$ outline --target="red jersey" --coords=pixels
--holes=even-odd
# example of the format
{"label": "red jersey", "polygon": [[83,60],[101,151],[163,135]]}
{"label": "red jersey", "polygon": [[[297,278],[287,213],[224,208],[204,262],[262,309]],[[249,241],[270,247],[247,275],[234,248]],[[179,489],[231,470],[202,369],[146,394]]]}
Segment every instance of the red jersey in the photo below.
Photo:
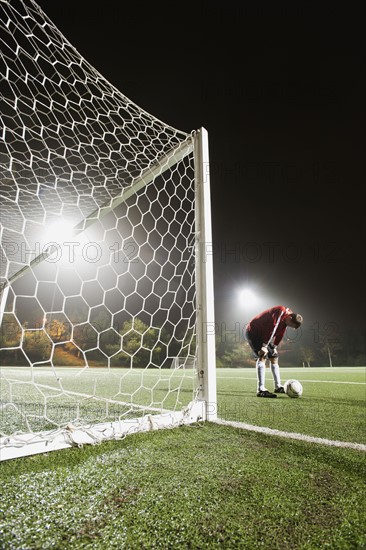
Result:
{"label": "red jersey", "polygon": [[273,340],[274,345],[279,345],[283,338],[287,327],[284,320],[293,313],[292,310],[284,306],[275,306],[259,314],[250,321],[247,326],[248,331],[252,340],[262,341],[260,343],[268,343],[281,313],[282,315]]}

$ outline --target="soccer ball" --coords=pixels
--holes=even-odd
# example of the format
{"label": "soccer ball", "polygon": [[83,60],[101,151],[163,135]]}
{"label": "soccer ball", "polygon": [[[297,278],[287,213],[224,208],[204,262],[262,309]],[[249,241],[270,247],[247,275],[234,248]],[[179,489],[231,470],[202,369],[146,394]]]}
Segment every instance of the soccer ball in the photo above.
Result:
{"label": "soccer ball", "polygon": [[303,388],[301,383],[297,380],[291,379],[292,380],[287,380],[284,385],[284,390],[287,395],[292,398],[297,398],[301,396],[303,391]]}

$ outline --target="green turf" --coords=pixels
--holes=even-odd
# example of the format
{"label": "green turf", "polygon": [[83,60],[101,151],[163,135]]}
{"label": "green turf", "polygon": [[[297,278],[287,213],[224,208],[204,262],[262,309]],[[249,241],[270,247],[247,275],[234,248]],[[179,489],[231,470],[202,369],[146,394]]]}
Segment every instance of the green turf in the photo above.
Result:
{"label": "green turf", "polygon": [[120,442],[110,442],[101,446],[73,449],[6,462],[1,465],[1,485],[0,528],[2,548],[22,549],[61,548],[175,549],[256,548],[275,549],[364,548],[366,544],[364,521],[366,508],[364,484],[366,477],[364,454],[356,451],[336,449],[252,433],[212,424],[131,436]]}
{"label": "green turf", "polygon": [[[358,450],[342,449],[255,433],[208,423],[201,425],[128,436],[122,441],[71,449],[2,462],[0,466],[1,491],[0,504],[0,549],[21,549],[56,548],[181,549],[311,549],[328,548],[345,550],[366,548],[364,520],[366,513],[366,474],[365,453]],[[343,441],[365,443],[365,368],[335,369],[282,369],[283,380],[294,377],[303,382],[304,394],[299,400],[280,395],[274,400],[258,399],[255,394],[255,369],[220,369],[217,373],[218,411],[221,418]],[[175,399],[179,396],[186,400],[190,394],[191,377],[183,378],[183,373],[175,372],[170,382],[150,372],[139,378],[139,386],[164,391],[158,384],[164,383]],[[112,387],[103,373],[99,373],[103,382],[99,387],[104,395],[119,395],[122,386],[136,389],[136,377],[128,378],[123,371],[114,374]],[[76,374],[68,370],[64,375],[65,386],[70,389]],[[11,389],[27,393],[26,385],[18,384]],[[271,388],[271,372],[267,370],[267,386]],[[82,385],[77,377],[76,387],[81,391]],[[47,389],[41,391],[41,403]],[[19,379],[30,376],[26,371]]]}
{"label": "green turf", "polygon": [[[19,405],[18,409],[8,408],[2,414],[2,432],[27,431],[27,422],[33,431],[51,429],[58,425],[74,422],[76,416],[87,422],[101,422],[134,416],[147,413],[131,408],[132,404],[153,408],[179,410],[193,400],[194,374],[190,369],[181,370],[103,369],[75,369],[65,368],[54,371],[41,368],[33,369],[34,384],[30,383],[30,369],[20,368],[2,369],[3,378],[0,382],[1,397],[4,402],[10,400],[10,391],[13,401]],[[282,379],[297,378],[303,383],[304,395],[298,400],[279,395],[276,400],[260,399],[256,397],[256,369],[217,369],[218,414],[221,418],[319,437],[361,443],[366,443],[365,405],[366,401],[366,381],[364,368],[350,368],[282,369]],[[268,368],[266,374],[267,388],[272,389],[272,377]],[[80,394],[93,397],[84,399]],[[17,379],[16,383],[8,382]],[[106,398],[109,402],[106,408]]]}
{"label": "green turf", "polygon": [[[180,410],[192,401],[196,379],[192,369],[175,370],[165,369],[115,369],[95,368],[91,369],[61,368],[56,369],[37,367],[32,369],[19,367],[7,368],[2,367],[1,371],[0,386],[1,401],[5,403],[13,402],[16,407],[7,407],[1,414],[1,431],[8,435],[16,431],[39,431],[48,430],[70,423],[95,423],[140,416],[156,409]],[[133,406],[146,407],[141,410]]]}
{"label": "green turf", "polygon": [[[298,399],[291,399],[285,395],[280,395],[275,399],[262,399],[256,397],[256,374],[254,369],[221,369],[217,375],[218,409],[219,415],[222,419],[237,421],[286,431],[297,432],[317,437],[360,443],[366,443],[366,381],[364,368],[341,368],[325,369],[282,369],[282,380],[293,378],[300,380],[303,386],[303,396]],[[272,377],[268,368],[266,374],[266,386],[272,390]]]}

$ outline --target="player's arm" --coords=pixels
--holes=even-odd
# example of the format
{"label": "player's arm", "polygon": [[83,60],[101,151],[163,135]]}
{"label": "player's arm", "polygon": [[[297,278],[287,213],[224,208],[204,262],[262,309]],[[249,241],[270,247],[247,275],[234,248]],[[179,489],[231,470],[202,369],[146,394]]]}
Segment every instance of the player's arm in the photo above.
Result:
{"label": "player's arm", "polygon": [[284,321],[286,317],[290,316],[292,312],[291,309],[284,306],[278,306],[273,309],[272,314],[272,318],[274,326],[274,331],[270,343],[274,344],[275,346],[279,345],[283,338],[286,330],[286,325]]}

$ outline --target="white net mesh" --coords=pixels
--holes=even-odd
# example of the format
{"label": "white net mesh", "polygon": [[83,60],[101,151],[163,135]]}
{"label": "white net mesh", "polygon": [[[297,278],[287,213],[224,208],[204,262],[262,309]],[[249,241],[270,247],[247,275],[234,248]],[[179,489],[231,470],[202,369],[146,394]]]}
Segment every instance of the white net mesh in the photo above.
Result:
{"label": "white net mesh", "polygon": [[[3,445],[24,445],[23,433],[38,434],[36,439],[54,437],[52,430],[72,430],[77,426],[87,430],[95,424],[161,412],[182,410],[195,400],[198,389],[195,369],[196,345],[196,321],[195,240],[196,236],[194,142],[192,137],[163,123],[141,109],[117,90],[83,59],[33,1],[0,1],[1,21],[2,126],[1,147],[1,341],[1,435]],[[185,368],[171,369],[172,361]]]}

